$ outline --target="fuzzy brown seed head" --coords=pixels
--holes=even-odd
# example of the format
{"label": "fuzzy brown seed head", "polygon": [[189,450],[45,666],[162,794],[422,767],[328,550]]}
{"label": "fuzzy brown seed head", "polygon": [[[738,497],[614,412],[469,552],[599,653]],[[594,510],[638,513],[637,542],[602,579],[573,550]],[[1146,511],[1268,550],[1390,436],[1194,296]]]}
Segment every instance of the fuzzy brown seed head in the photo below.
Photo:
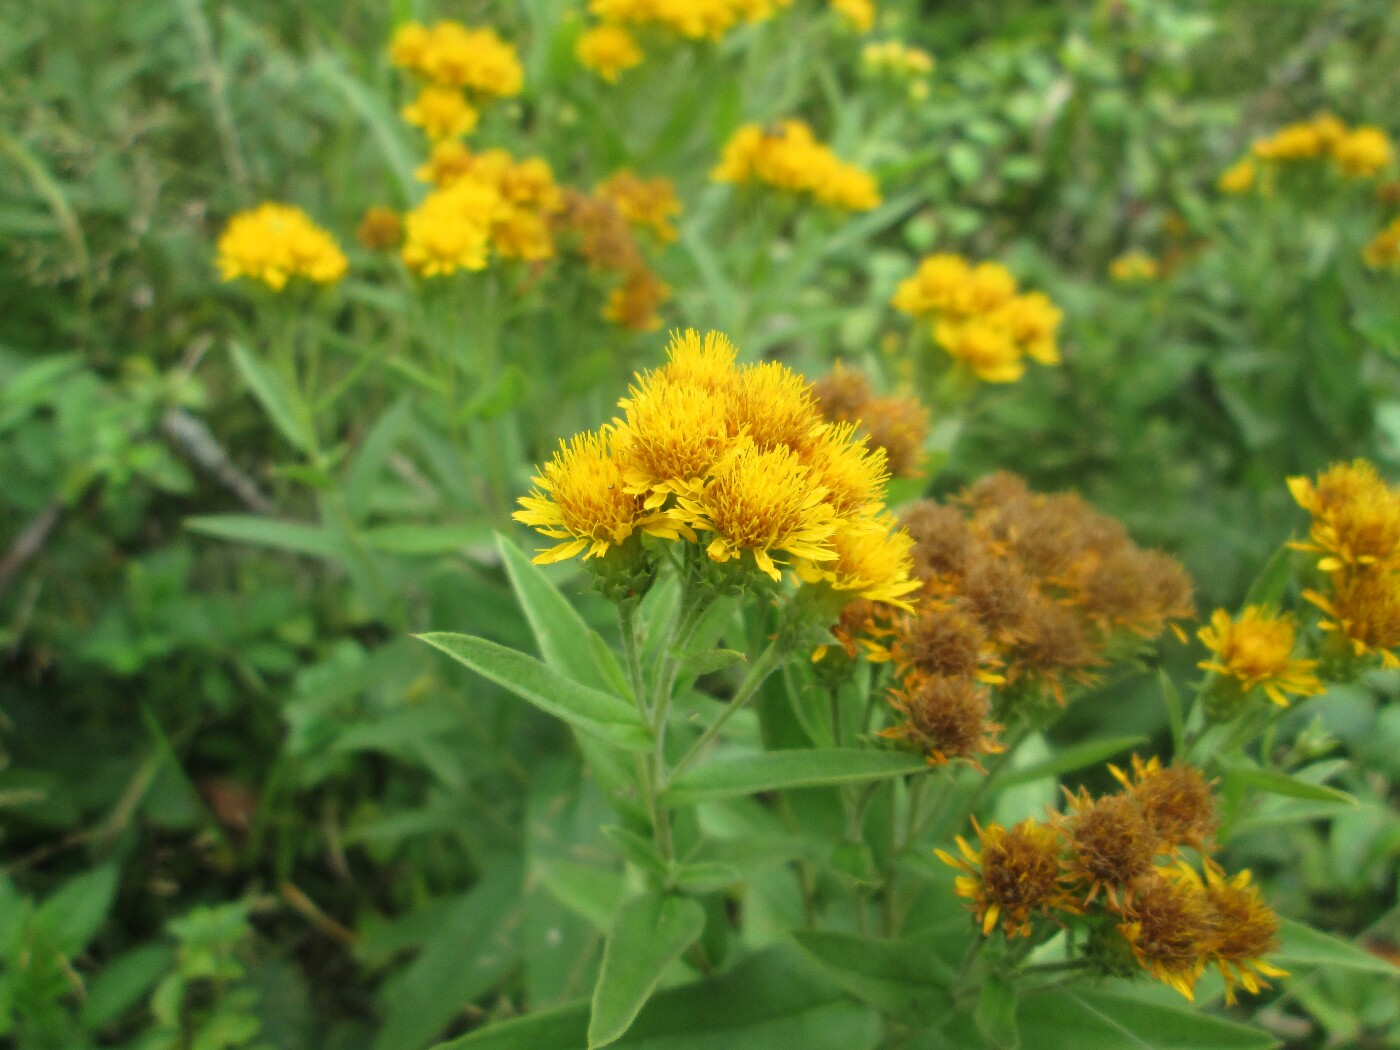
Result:
{"label": "fuzzy brown seed head", "polygon": [[1225,961],[1235,963],[1258,959],[1278,950],[1280,922],[1277,915],[1260,897],[1257,887],[1249,882],[1247,876],[1243,878],[1212,880],[1206,885],[1205,893],[1216,933],[1215,954]]}
{"label": "fuzzy brown seed head", "polygon": [[1195,767],[1176,765],[1150,771],[1132,788],[1131,793],[1141,806],[1147,819],[1163,843],[1170,846],[1186,845],[1198,849],[1207,849],[1218,825],[1213,792],[1204,775]]}
{"label": "fuzzy brown seed head", "polygon": [[929,414],[927,408],[915,398],[895,396],[871,398],[855,415],[864,431],[869,435],[872,446],[883,449],[886,453],[890,471],[894,477],[919,477],[923,456],[923,449],[929,426]]}
{"label": "fuzzy brown seed head", "polygon": [[1085,668],[1095,661],[1099,650],[1090,640],[1083,626],[1072,610],[1063,605],[1037,595],[1030,602],[1020,628],[1011,659],[1028,673],[1053,674]]}
{"label": "fuzzy brown seed head", "polygon": [[1018,564],[1007,558],[984,551],[972,556],[959,589],[965,607],[994,639],[1014,635],[1023,624],[1032,602],[1033,590],[1031,580]]}
{"label": "fuzzy brown seed head", "polygon": [[1184,977],[1189,985],[1191,978],[1185,976],[1197,974],[1215,945],[1215,934],[1210,907],[1200,888],[1190,882],[1172,879],[1155,871],[1137,880],[1132,887],[1131,903],[1126,910],[1124,931],[1141,963],[1159,978]]}
{"label": "fuzzy brown seed head", "polygon": [[990,700],[988,693],[971,679],[929,676],[922,678],[905,690],[891,692],[891,705],[904,716],[905,721],[884,731],[882,735],[914,744],[927,753],[931,763],[942,764],[958,757],[975,762],[978,756],[1000,750],[994,735],[1001,728],[989,720]]}
{"label": "fuzzy brown seed head", "polygon": [[1087,614],[1107,626],[1122,628],[1147,635],[1158,634],[1170,619],[1192,615],[1192,584],[1181,564],[1165,553],[1128,547],[1108,554],[1095,562],[1080,578],[1078,592],[1079,601]]}
{"label": "fuzzy brown seed head", "polygon": [[953,580],[961,577],[973,547],[973,537],[963,516],[957,508],[940,504],[932,500],[921,500],[910,505],[901,515],[901,523],[915,541],[913,555],[915,572],[922,580]]}
{"label": "fuzzy brown seed head", "polygon": [[1099,513],[1075,493],[1061,493],[1045,497],[1022,519],[1008,539],[1010,549],[1032,576],[1041,581],[1057,583],[1067,580],[1078,562],[1087,554],[1099,555],[1127,544],[1126,532],[1119,523]]}
{"label": "fuzzy brown seed head", "polygon": [[1034,498],[1025,480],[1018,475],[1005,471],[998,471],[979,480],[969,487],[957,499],[975,515],[1010,507],[1022,507]]}
{"label": "fuzzy brown seed head", "polygon": [[399,246],[403,235],[403,224],[399,213],[390,208],[379,206],[372,206],[365,211],[356,231],[357,240],[366,248],[373,251],[384,251]]}
{"label": "fuzzy brown seed head", "polygon": [[863,372],[845,367],[842,363],[837,362],[831,373],[815,381],[812,388],[813,399],[824,418],[830,421],[856,421],[860,416],[861,410],[873,396],[870,381]]}
{"label": "fuzzy brown seed head", "polygon": [[1048,826],[1028,821],[1010,828],[1000,835],[983,837],[981,869],[985,898],[1001,906],[1005,913],[1024,917],[1032,910],[1047,909],[1062,902],[1064,896],[1058,840]]}
{"label": "fuzzy brown seed head", "polygon": [[922,674],[969,678],[975,675],[981,662],[986,641],[985,635],[977,623],[959,609],[945,605],[932,604],[924,606],[915,616],[905,618],[899,625],[893,655],[902,669],[907,668]]}
{"label": "fuzzy brown seed head", "polygon": [[1083,878],[1091,883],[1090,896],[1100,884],[1113,889],[1126,886],[1151,871],[1158,844],[1158,837],[1137,801],[1127,795],[1109,795],[1093,801],[1084,795],[1075,801],[1075,811],[1068,825],[1069,847],[1074,856],[1074,867]]}

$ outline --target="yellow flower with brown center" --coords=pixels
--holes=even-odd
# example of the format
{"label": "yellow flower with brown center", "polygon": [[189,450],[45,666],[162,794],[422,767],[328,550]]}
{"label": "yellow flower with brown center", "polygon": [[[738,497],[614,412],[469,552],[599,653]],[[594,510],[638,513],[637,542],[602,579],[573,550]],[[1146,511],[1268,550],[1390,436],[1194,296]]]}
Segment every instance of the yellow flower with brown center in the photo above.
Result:
{"label": "yellow flower with brown center", "polygon": [[464,136],[474,130],[479,120],[478,113],[459,89],[429,84],[423,87],[414,101],[402,110],[403,120],[420,129],[432,140],[437,141]]}
{"label": "yellow flower with brown center", "polygon": [[782,576],[774,555],[782,552],[813,562],[826,562],[836,557],[830,540],[838,525],[825,494],[793,450],[783,445],[762,449],[749,436],[739,440],[715,467],[702,492],[695,498],[680,497],[679,506],[690,526],[714,535],[706,550],[712,560],[722,563],[749,553],[760,570],[777,582]]}
{"label": "yellow flower with brown center", "polygon": [[984,829],[974,821],[979,847],[975,849],[961,836],[955,837],[961,859],[941,850],[934,850],[940,860],[964,873],[955,880],[955,893],[968,900],[984,936],[989,936],[1000,922],[1006,937],[1031,935],[1031,918],[1057,912],[1077,913],[1063,883],[1059,842],[1053,828],[1029,819],[1008,829],[993,822]]}
{"label": "yellow flower with brown center", "polygon": [[1312,590],[1304,591],[1304,597],[1329,615],[1319,623],[1323,630],[1336,633],[1345,639],[1355,656],[1377,655],[1386,668],[1400,668],[1400,660],[1395,651],[1400,645],[1400,570],[1386,569],[1338,575],[1333,581],[1330,596]]}
{"label": "yellow flower with brown center", "polygon": [[1371,463],[1358,459],[1349,464],[1341,463],[1333,465],[1313,482],[1303,477],[1288,478],[1288,486],[1295,499],[1313,518],[1308,542],[1291,544],[1294,548],[1323,554],[1317,567],[1328,574],[1347,568],[1400,565],[1400,492],[1385,483]]}
{"label": "yellow flower with brown center", "polygon": [[1211,787],[1199,769],[1184,765],[1163,766],[1155,755],[1145,763],[1134,753],[1130,774],[1110,764],[1107,768],[1122,785],[1125,791],[1138,802],[1161,843],[1169,847],[1188,846],[1203,852],[1209,850],[1218,824],[1214,797]]}
{"label": "yellow flower with brown center", "polygon": [[1220,176],[1216,184],[1219,191],[1228,194],[1242,194],[1250,191],[1256,183],[1257,169],[1255,161],[1251,158],[1246,157],[1225,170]]}
{"label": "yellow flower with brown center", "polygon": [[616,83],[621,73],[642,64],[645,56],[632,34],[622,26],[611,24],[602,24],[589,29],[580,36],[575,47],[575,55],[584,67],[591,70],[608,83]]}
{"label": "yellow flower with brown center", "polygon": [[964,760],[983,773],[980,756],[1002,752],[1004,748],[997,740],[1002,726],[990,720],[991,707],[988,691],[972,679],[932,675],[921,677],[901,689],[889,691],[889,703],[904,720],[880,732],[881,737],[912,745],[924,753],[930,765],[943,765],[957,759]]}
{"label": "yellow flower with brown center", "polygon": [[681,205],[672,182],[665,178],[642,179],[632,171],[624,169],[613,174],[596,188],[597,194],[612,201],[627,221],[633,226],[648,229],[658,242],[666,243],[676,240],[678,235],[672,220],[681,214]]}
{"label": "yellow flower with brown center", "polygon": [[585,558],[600,557],[638,532],[666,539],[695,539],[694,533],[671,513],[648,511],[641,496],[627,493],[623,466],[613,452],[611,432],[606,430],[581,434],[567,442],[561,441],[559,449],[533,480],[535,487],[529,496],[519,498],[520,509],[512,517],[551,538],[565,541],[536,554],[535,563],[554,563],[582,553]]}
{"label": "yellow flower with brown center", "polygon": [[1140,965],[1156,979],[1172,987],[1189,1000],[1194,1000],[1194,987],[1217,943],[1213,916],[1205,895],[1198,886],[1153,871],[1137,881],[1133,888],[1130,902],[1124,909],[1124,921],[1117,926]]}
{"label": "yellow flower with brown center", "polygon": [[1069,854],[1068,869],[1074,881],[1088,886],[1084,900],[1087,905],[1103,890],[1111,907],[1120,908],[1135,881],[1150,873],[1161,842],[1138,801],[1126,795],[1108,795],[1095,800],[1081,787],[1079,795],[1066,794],[1070,807],[1070,813],[1056,815],[1053,819],[1062,832]]}
{"label": "yellow flower with brown center", "polygon": [[265,202],[254,209],[233,215],[218,240],[216,262],[223,280],[230,281],[242,277],[259,281],[275,291],[281,291],[292,278],[301,278],[321,285],[338,282],[349,268],[346,257],[329,233],[319,227],[299,207]]}
{"label": "yellow flower with brown center", "polygon": [[1234,1004],[1236,988],[1241,986],[1254,995],[1269,985],[1265,977],[1286,977],[1288,972],[1265,961],[1264,956],[1279,950],[1279,917],[1262,899],[1249,871],[1244,869],[1228,879],[1216,864],[1206,860],[1204,894],[1211,916],[1214,938],[1210,959],[1217,965],[1226,982],[1226,1002]]}
{"label": "yellow flower with brown center", "polygon": [[891,517],[872,517],[841,521],[829,542],[836,557],[819,563],[799,561],[796,566],[799,577],[806,583],[829,585],[835,592],[842,592],[843,602],[858,598],[881,603],[907,611],[911,610],[909,595],[920,588],[920,581],[911,578],[911,539]]}
{"label": "yellow flower with brown center", "polygon": [[1289,696],[1319,695],[1325,688],[1314,672],[1318,661],[1295,658],[1296,622],[1289,616],[1258,605],[1247,607],[1236,619],[1224,610],[1216,610],[1209,625],[1198,630],[1198,638],[1216,657],[1198,664],[1201,668],[1234,680],[1243,694],[1262,688],[1271,702],[1283,707],[1288,707]]}
{"label": "yellow flower with brown center", "polygon": [[1346,175],[1357,178],[1368,178],[1374,176],[1391,163],[1393,151],[1390,139],[1382,129],[1370,126],[1356,128],[1344,134],[1331,144],[1332,157],[1338,168]]}

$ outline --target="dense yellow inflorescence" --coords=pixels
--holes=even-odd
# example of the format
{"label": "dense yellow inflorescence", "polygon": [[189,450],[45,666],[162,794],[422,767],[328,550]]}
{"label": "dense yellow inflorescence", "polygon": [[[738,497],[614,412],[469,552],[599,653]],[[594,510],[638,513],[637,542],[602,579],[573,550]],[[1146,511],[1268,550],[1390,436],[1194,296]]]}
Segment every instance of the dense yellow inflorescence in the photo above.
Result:
{"label": "dense yellow inflorescence", "polygon": [[867,211],[881,204],[878,184],[870,173],[837,157],[828,147],[817,140],[811,128],[801,120],[789,119],[768,127],[750,123],[739,128],[724,147],[720,163],[710,175],[715,181],[739,184],[759,183],[793,194],[806,195],[826,206],[849,211]]}
{"label": "dense yellow inflorescence", "polygon": [[275,291],[281,291],[295,277],[317,284],[332,284],[343,278],[347,270],[346,257],[331,235],[313,222],[303,210],[293,206],[269,202],[232,216],[218,241],[216,263],[224,281],[246,278],[258,281]]}
{"label": "dense yellow inflorescence", "polygon": [[914,274],[900,283],[891,301],[896,309],[930,325],[934,340],[961,367],[982,381],[1004,383],[1021,379],[1028,359],[1044,365],[1056,365],[1060,360],[1057,337],[1064,313],[1041,292],[1018,292],[1018,282],[1006,267],[994,262],[972,263],[958,254],[934,254],[923,259]]}
{"label": "dense yellow inflorescence", "polygon": [[[750,566],[776,582],[785,577],[824,590],[837,606],[859,597],[901,605],[918,584],[910,578],[909,542],[883,507],[884,459],[849,427],[833,426],[820,419],[806,382],[778,362],[738,365],[736,348],[721,334],[690,331],[672,335],[665,366],[638,376],[627,397],[618,402],[623,414],[598,432],[582,435],[564,447],[536,480],[537,490],[523,500],[517,519],[565,542],[541,552],[538,561],[555,561],[574,556],[597,557],[635,533],[700,543],[710,561]],[[577,447],[589,450],[586,462],[564,454]]]}
{"label": "dense yellow inflorescence", "polygon": [[1393,143],[1382,129],[1372,126],[1349,127],[1332,114],[1323,113],[1309,120],[1289,124],[1272,134],[1255,140],[1248,154],[1225,171],[1217,181],[1217,188],[1223,193],[1242,194],[1258,188],[1266,192],[1272,191],[1272,178],[1282,168],[1326,159],[1345,178],[1372,178],[1391,165],[1394,154]]}

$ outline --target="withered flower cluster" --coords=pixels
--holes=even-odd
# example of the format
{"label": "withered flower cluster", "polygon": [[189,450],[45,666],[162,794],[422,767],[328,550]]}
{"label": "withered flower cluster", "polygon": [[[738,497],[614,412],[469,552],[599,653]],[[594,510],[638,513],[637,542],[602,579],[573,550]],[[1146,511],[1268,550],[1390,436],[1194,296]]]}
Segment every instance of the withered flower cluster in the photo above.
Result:
{"label": "withered flower cluster", "polygon": [[884,449],[891,475],[895,477],[918,477],[921,471],[924,444],[929,428],[929,411],[917,398],[897,395],[875,395],[868,377],[862,372],[838,363],[831,373],[813,383],[813,396],[824,418],[832,422],[855,423],[869,438],[871,446]]}
{"label": "withered flower cluster", "polygon": [[[1029,820],[1008,829],[996,824],[975,827],[979,841],[976,848],[959,836],[960,858],[938,850],[940,858],[960,871],[954,887],[968,902],[985,936],[1000,924],[1006,936],[1031,936],[1037,917],[1062,926],[1074,921],[1114,933],[1146,972],[1191,998],[1195,982],[1209,964],[1222,972],[1231,1001],[1238,985],[1254,993],[1267,985],[1265,977],[1285,974],[1262,958],[1278,948],[1278,918],[1260,896],[1247,870],[1230,877],[1210,858],[1217,822],[1213,789],[1198,769],[1184,765],[1162,766],[1156,757],[1144,762],[1134,754],[1131,772],[1109,767],[1124,787],[1120,792],[1094,799],[1086,791],[1067,795],[1068,811],[1051,813],[1048,822]],[[1185,857],[1186,848],[1200,854],[1203,876]]]}

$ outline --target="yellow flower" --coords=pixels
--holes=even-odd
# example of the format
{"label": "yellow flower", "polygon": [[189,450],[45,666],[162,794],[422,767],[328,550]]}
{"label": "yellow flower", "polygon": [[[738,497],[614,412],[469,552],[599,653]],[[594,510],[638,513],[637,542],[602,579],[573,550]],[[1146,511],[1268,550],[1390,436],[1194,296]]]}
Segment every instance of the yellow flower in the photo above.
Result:
{"label": "yellow flower", "polygon": [[733,435],[746,434],[761,451],[783,446],[802,452],[809,450],[825,426],[812,400],[810,385],[801,377],[779,362],[762,362],[743,367],[729,390],[725,411]]}
{"label": "yellow flower", "polygon": [[1323,554],[1317,565],[1324,573],[1376,565],[1393,566],[1400,564],[1400,493],[1386,484],[1369,461],[1358,459],[1351,463],[1334,464],[1313,483],[1305,477],[1290,478],[1287,483],[1293,497],[1313,518],[1308,542],[1291,544],[1294,548]]}
{"label": "yellow flower", "polygon": [[934,58],[925,51],[905,45],[898,41],[892,40],[882,43],[867,44],[862,50],[862,63],[868,69],[875,72],[885,72],[902,77],[925,76],[935,68]]}
{"label": "yellow flower", "polygon": [[404,263],[419,276],[430,277],[450,275],[460,269],[479,270],[487,266],[493,224],[504,214],[506,207],[495,187],[474,179],[464,178],[443,189],[434,190],[405,217],[406,236],[402,254]]}
{"label": "yellow flower", "polygon": [[913,276],[900,283],[891,302],[896,309],[916,317],[921,317],[935,313],[958,314],[965,311],[964,302],[965,290],[971,277],[972,268],[967,260],[956,254],[935,254],[922,260]]}
{"label": "yellow flower", "polygon": [[827,489],[827,501],[839,517],[875,514],[883,508],[883,493],[889,478],[884,450],[867,448],[867,437],[857,437],[857,423],[839,422],[831,425],[821,432],[803,456],[803,461],[811,471],[817,483]]}
{"label": "yellow flower", "polygon": [[1133,250],[1114,259],[1109,266],[1109,275],[1113,280],[1121,283],[1148,282],[1155,280],[1160,276],[1160,269],[1156,259],[1141,250]]}
{"label": "yellow flower", "polygon": [[1224,610],[1216,610],[1209,626],[1199,629],[1198,636],[1207,649],[1216,654],[1216,658],[1199,664],[1201,668],[1235,680],[1244,694],[1261,687],[1273,703],[1287,708],[1289,695],[1308,696],[1323,693],[1324,687],[1314,672],[1318,661],[1293,658],[1296,639],[1296,624],[1290,616],[1274,612],[1262,606],[1248,606],[1236,620]]}
{"label": "yellow flower", "polygon": [[964,322],[940,321],[934,327],[934,340],[958,362],[983,381],[997,383],[1016,382],[1025,372],[1025,363],[1009,329],[1004,326],[979,319]]}
{"label": "yellow flower", "polygon": [[448,138],[436,142],[432,145],[427,162],[415,170],[415,177],[418,181],[428,183],[438,187],[446,186],[469,173],[476,162],[476,157],[464,143],[455,138]]}
{"label": "yellow flower", "polygon": [[647,511],[640,496],[626,492],[622,463],[613,455],[612,436],[607,430],[580,434],[561,446],[534,482],[535,487],[529,496],[518,499],[522,509],[512,516],[548,537],[565,541],[538,553],[534,562],[551,564],[583,553],[585,558],[605,556],[612,545],[623,543],[635,532],[673,540],[683,536],[694,541],[694,533],[670,514]]}
{"label": "yellow flower", "polygon": [[1031,920],[1035,914],[1047,915],[1054,911],[1077,912],[1062,882],[1059,842],[1053,828],[1029,819],[1008,829],[994,822],[983,829],[973,818],[980,849],[975,849],[961,836],[955,837],[961,858],[957,858],[942,850],[934,850],[941,861],[963,872],[955,881],[955,892],[970,902],[984,936],[990,935],[1000,921],[1006,936],[1028,936],[1032,933]]}
{"label": "yellow flower", "polygon": [[1254,187],[1257,173],[1255,161],[1247,157],[1237,162],[1222,173],[1217,182],[1217,187],[1221,193],[1238,194],[1246,193]]}
{"label": "yellow flower", "polygon": [[473,29],[452,21],[439,21],[429,32],[429,38],[414,62],[405,64],[414,71],[438,85],[466,90],[478,96],[506,97],[519,94],[523,84],[523,71],[514,47],[504,41],[490,28]]}
{"label": "yellow flower", "polygon": [[1366,264],[1374,268],[1400,266],[1400,219],[1396,219],[1376,234],[1368,244],[1364,252],[1364,257]]}
{"label": "yellow flower", "polygon": [[1283,128],[1271,136],[1257,140],[1251,146],[1253,154],[1262,160],[1281,161],[1293,161],[1320,157],[1327,147],[1326,130],[1309,123],[1296,123]]}
{"label": "yellow flower", "polygon": [[336,283],[348,270],[346,257],[329,233],[319,227],[298,207],[265,202],[254,209],[237,214],[230,219],[218,242],[216,262],[224,281],[245,277],[260,281],[275,291],[281,291],[292,277],[299,277],[320,284]]}
{"label": "yellow flower", "polygon": [[645,56],[632,34],[620,25],[604,24],[589,29],[579,37],[575,50],[576,56],[582,65],[591,70],[608,83],[616,83],[621,73],[642,64]]}
{"label": "yellow flower", "polygon": [[1345,174],[1352,177],[1372,177],[1390,164],[1393,156],[1393,149],[1389,138],[1384,131],[1376,127],[1367,126],[1355,128],[1331,145],[1333,159],[1339,169]]}
{"label": "yellow flower", "polygon": [[[1265,977],[1286,977],[1289,972],[1265,962],[1263,956],[1279,950],[1279,918],[1262,899],[1249,870],[1242,870],[1229,879],[1214,861],[1207,860],[1205,864],[1206,878],[1202,888],[1211,916],[1215,936],[1209,959],[1218,967],[1225,981],[1227,1003],[1234,1004],[1236,987],[1242,986],[1253,995],[1270,986]],[[1183,871],[1200,886],[1199,875],[1182,865]]]}
{"label": "yellow flower", "polygon": [[855,30],[861,33],[868,32],[874,25],[876,10],[873,0],[830,0],[831,9],[837,13]]}
{"label": "yellow flower", "polygon": [[817,484],[792,450],[783,445],[763,450],[749,438],[741,439],[718,464],[697,499],[680,498],[679,505],[690,526],[715,535],[706,550],[712,560],[722,562],[750,553],[759,569],[777,582],[782,575],[773,555],[781,551],[812,562],[824,562],[836,557],[830,541],[837,525],[824,489]]}
{"label": "yellow flower", "polygon": [[408,22],[400,26],[393,35],[389,48],[389,52],[392,63],[399,68],[418,69],[431,42],[431,35],[428,29],[420,23]]}
{"label": "yellow flower", "polygon": [[1157,872],[1140,880],[1125,911],[1125,921],[1117,926],[1140,965],[1158,980],[1174,988],[1189,1000],[1194,1000],[1194,985],[1214,951],[1217,941],[1212,912],[1203,890],[1197,885]]}
{"label": "yellow flower", "polygon": [[1334,578],[1330,597],[1311,590],[1304,591],[1304,597],[1332,617],[1319,623],[1323,630],[1337,632],[1346,639],[1355,656],[1378,655],[1386,668],[1400,668],[1400,660],[1395,651],[1400,645],[1400,571],[1371,569],[1363,572],[1339,573]]}
{"label": "yellow flower", "polygon": [[1024,354],[1041,365],[1051,366],[1059,364],[1061,359],[1057,343],[1057,333],[1064,314],[1043,292],[1033,291],[1016,296],[992,313],[989,319],[992,324],[1004,326]]}
{"label": "yellow flower", "polygon": [[883,603],[906,611],[912,611],[909,595],[920,588],[921,581],[911,578],[913,540],[891,517],[883,516],[876,518],[860,518],[843,521],[832,535],[831,545],[836,557],[819,563],[799,561],[795,567],[801,579],[812,584],[826,583],[836,592],[847,592],[846,600],[857,598]]}
{"label": "yellow flower", "polygon": [[627,221],[634,226],[649,229],[658,241],[665,243],[676,240],[677,232],[671,220],[681,213],[681,205],[672,182],[665,178],[642,179],[631,171],[624,169],[613,174],[596,188],[596,194],[612,201]]}
{"label": "yellow flower", "polygon": [[630,390],[630,396],[619,403],[627,418],[615,422],[615,444],[624,466],[628,492],[645,496],[648,509],[663,505],[670,493],[698,496],[710,471],[732,445],[728,424],[721,407],[716,405],[712,393],[701,386],[667,381],[657,373],[651,373]]}
{"label": "yellow flower", "polygon": [[991,313],[1009,304],[1017,292],[1017,280],[1005,266],[997,262],[985,261],[972,267],[959,304],[961,311],[971,315]]}
{"label": "yellow flower", "polygon": [[723,399],[737,385],[739,373],[735,365],[737,350],[727,336],[719,332],[709,332],[702,337],[696,329],[688,329],[682,333],[673,333],[667,348],[668,363],[652,374],[659,380],[696,387]]}
{"label": "yellow flower", "polygon": [[723,148],[720,164],[712,171],[712,180],[740,184],[760,182],[788,192],[810,194],[821,203],[849,210],[867,210],[880,204],[878,185],[869,173],[836,157],[829,148],[817,141],[810,127],[800,120],[784,120],[775,127],[765,128],[752,124],[740,127]]}
{"label": "yellow flower", "polygon": [[402,116],[406,122],[421,129],[433,142],[468,135],[478,124],[478,112],[458,89],[431,85],[423,87],[414,102],[403,109]]}
{"label": "yellow flower", "polygon": [[631,331],[653,331],[660,328],[662,323],[657,307],[670,298],[671,288],[645,267],[640,266],[627,273],[622,284],[612,291],[602,311],[603,318]]}

